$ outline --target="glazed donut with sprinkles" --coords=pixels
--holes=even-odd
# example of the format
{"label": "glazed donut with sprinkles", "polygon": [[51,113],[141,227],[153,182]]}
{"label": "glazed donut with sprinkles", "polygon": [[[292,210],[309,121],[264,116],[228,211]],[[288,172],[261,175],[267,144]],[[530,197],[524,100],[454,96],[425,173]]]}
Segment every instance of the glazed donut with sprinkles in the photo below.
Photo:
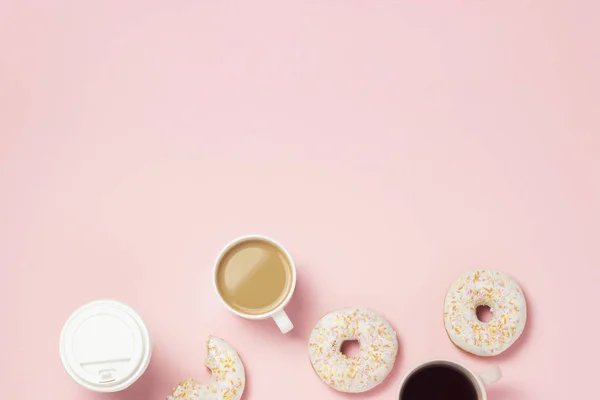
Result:
{"label": "glazed donut with sprinkles", "polygon": [[237,400],[241,399],[245,386],[245,370],[241,360],[236,350],[229,344],[223,340],[214,336],[210,336],[207,342],[207,348],[208,352],[205,365],[211,370],[212,374],[211,379],[208,385],[201,385],[192,379],[182,382],[176,387],[171,395],[167,397],[167,400]]}
{"label": "glazed donut with sprinkles", "polygon": [[[527,308],[524,294],[518,283],[510,276],[502,272],[490,270],[477,270],[465,274],[452,284],[445,298],[444,311],[444,320],[447,333],[452,342],[462,350],[480,356],[494,356],[500,354],[513,345],[523,332],[527,317]],[[482,322],[477,317],[476,312],[477,306],[489,306],[493,318],[487,322]]]}
{"label": "glazed donut with sprinkles", "polygon": [[[389,323],[382,317],[370,309],[362,308],[346,308],[326,315],[318,321],[311,333],[309,340],[309,357],[313,368],[321,380],[334,389],[343,392],[358,393],[367,391],[382,383],[391,371],[394,365],[398,350],[398,344],[396,334]],[[348,340],[357,340],[360,346],[358,354],[353,357],[348,357],[341,352],[342,343]]]}

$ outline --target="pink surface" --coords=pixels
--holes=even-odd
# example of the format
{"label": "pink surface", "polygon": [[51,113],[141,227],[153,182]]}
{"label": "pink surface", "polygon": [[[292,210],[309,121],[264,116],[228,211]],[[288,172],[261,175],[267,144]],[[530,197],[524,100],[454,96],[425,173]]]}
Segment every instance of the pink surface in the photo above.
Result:
{"label": "pink surface", "polygon": [[[412,365],[430,357],[450,357],[478,370],[499,363],[506,378],[488,391],[490,400],[587,398],[596,377],[598,357],[597,314],[584,308],[596,308],[598,290],[600,221],[600,1],[475,2],[343,1],[50,1],[0,1],[0,283],[2,361],[0,368],[2,399],[106,399],[76,386],[62,369],[58,354],[58,335],[65,318],[80,304],[103,296],[128,302],[144,316],[154,337],[155,353],[147,374],[128,391],[107,397],[122,400],[162,400],[178,381],[191,376],[206,381],[204,340],[210,333],[224,338],[238,348],[248,370],[247,400],[285,398],[290,400],[351,398],[327,388],[310,369],[307,353],[308,333],[321,315],[346,305],[368,306],[382,313],[397,329],[402,346],[395,370],[383,385],[360,399],[394,399],[399,378]],[[298,290],[287,310],[297,326],[291,335],[281,335],[272,321],[249,322],[228,314],[212,291],[211,265],[221,246],[237,235],[254,232],[270,235],[288,246],[298,265]],[[441,319],[444,291],[457,276],[474,267],[499,268],[517,277],[529,298],[530,321],[524,336],[512,349],[492,360],[461,354],[447,339]]]}

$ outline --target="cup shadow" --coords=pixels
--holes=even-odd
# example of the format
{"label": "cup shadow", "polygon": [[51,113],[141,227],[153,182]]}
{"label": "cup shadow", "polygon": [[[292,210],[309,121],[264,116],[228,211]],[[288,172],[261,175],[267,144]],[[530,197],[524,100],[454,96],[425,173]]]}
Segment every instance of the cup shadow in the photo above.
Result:
{"label": "cup shadow", "polygon": [[[155,361],[151,362],[147,369],[140,379],[127,389],[115,395],[114,400],[134,400],[151,398],[156,395],[156,389],[161,386],[158,378],[165,375],[160,373],[159,363]],[[164,393],[164,399],[168,394],[170,393]]]}
{"label": "cup shadow", "polygon": [[487,395],[489,400],[526,400],[526,395],[521,392],[513,387],[503,386],[500,384],[497,386],[491,386],[486,388]]}
{"label": "cup shadow", "polygon": [[286,308],[286,312],[295,325],[293,330],[285,335],[290,337],[295,340],[305,340],[307,343],[309,335],[316,321],[312,321],[311,317],[313,313],[315,296],[311,292],[312,284],[310,275],[300,265],[297,272],[297,281],[294,294],[290,302]]}

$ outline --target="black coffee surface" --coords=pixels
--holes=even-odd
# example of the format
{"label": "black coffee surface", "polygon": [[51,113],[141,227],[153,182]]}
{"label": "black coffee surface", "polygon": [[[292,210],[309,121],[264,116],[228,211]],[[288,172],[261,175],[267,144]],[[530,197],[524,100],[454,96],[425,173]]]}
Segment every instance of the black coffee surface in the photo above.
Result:
{"label": "black coffee surface", "polygon": [[472,382],[464,373],[459,370],[449,366],[429,366],[421,369],[412,374],[405,383],[402,391],[400,395],[400,400],[477,400],[477,394],[475,386]]}

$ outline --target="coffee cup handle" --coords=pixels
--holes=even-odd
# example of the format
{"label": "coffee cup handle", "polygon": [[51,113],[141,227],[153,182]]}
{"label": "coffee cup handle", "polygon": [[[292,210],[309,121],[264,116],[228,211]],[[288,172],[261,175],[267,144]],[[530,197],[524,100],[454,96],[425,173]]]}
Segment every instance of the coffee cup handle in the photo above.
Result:
{"label": "coffee cup handle", "polygon": [[284,334],[288,332],[293,329],[294,325],[293,324],[287,315],[284,310],[281,310],[271,316],[283,334]]}
{"label": "coffee cup handle", "polygon": [[499,367],[498,366],[494,366],[478,374],[479,378],[480,378],[484,385],[489,385],[494,383],[498,381],[502,378],[502,373]]}

